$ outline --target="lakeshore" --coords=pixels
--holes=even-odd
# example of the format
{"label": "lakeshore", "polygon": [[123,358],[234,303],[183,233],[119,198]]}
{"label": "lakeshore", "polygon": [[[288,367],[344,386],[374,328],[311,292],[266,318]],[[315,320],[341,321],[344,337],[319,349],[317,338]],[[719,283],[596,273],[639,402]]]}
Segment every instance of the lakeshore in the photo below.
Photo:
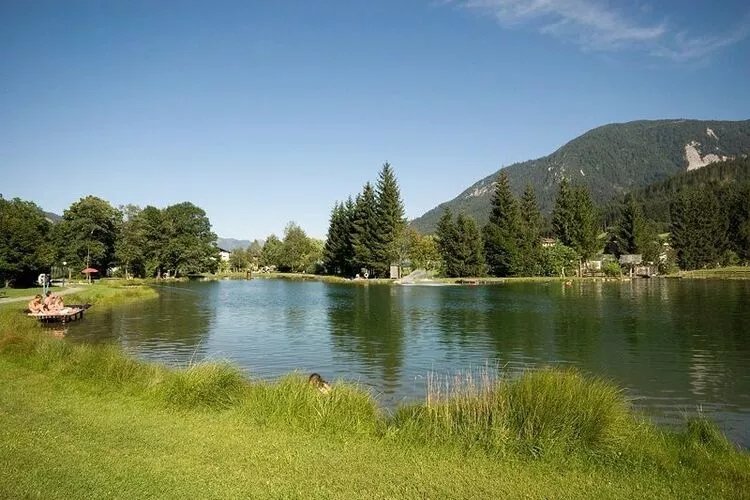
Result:
{"label": "lakeshore", "polygon": [[[741,498],[750,490],[750,457],[729,444],[705,419],[692,420],[687,429],[675,432],[653,426],[631,410],[618,389],[605,381],[569,371],[542,371],[490,391],[457,392],[430,403],[415,403],[393,413],[383,411],[362,388],[338,382],[329,398],[308,389],[300,375],[291,375],[273,383],[248,379],[233,366],[210,364],[178,369],[132,360],[115,347],[79,345],[49,337],[44,330],[20,320],[13,309],[0,310],[0,454],[5,461],[0,480],[0,496],[17,497],[141,496],[182,497],[282,496],[287,497],[467,497],[492,496],[535,498],[561,497],[578,498],[594,497]],[[147,287],[98,286],[79,298],[93,302],[99,314],[116,305],[154,297]]]}

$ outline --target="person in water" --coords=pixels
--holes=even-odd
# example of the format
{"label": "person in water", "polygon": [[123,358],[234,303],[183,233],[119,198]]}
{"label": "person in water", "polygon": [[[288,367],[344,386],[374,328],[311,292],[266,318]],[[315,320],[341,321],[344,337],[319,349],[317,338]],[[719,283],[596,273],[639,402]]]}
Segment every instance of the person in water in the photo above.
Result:
{"label": "person in water", "polygon": [[313,387],[323,394],[327,394],[331,390],[331,386],[317,373],[312,373],[308,380],[308,384]]}
{"label": "person in water", "polygon": [[43,312],[44,308],[44,304],[42,300],[42,295],[38,294],[28,303],[28,308],[31,313],[36,314]]}

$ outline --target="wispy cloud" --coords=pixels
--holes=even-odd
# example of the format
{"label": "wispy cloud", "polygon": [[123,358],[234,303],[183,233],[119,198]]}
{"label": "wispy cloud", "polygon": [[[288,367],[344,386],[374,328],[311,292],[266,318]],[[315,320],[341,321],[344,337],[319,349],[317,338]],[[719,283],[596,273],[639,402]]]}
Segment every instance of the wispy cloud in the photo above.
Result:
{"label": "wispy cloud", "polygon": [[712,35],[690,36],[687,32],[678,30],[668,25],[666,21],[657,22],[643,20],[644,16],[652,12],[648,4],[642,4],[627,11],[613,6],[612,2],[601,0],[441,0],[443,4],[455,5],[483,15],[490,15],[505,27],[536,30],[541,33],[575,43],[586,50],[607,51],[629,48],[639,49],[655,57],[671,59],[680,62],[704,58],[716,51],[739,42],[750,36],[750,17],[746,18],[737,28],[724,35]]}

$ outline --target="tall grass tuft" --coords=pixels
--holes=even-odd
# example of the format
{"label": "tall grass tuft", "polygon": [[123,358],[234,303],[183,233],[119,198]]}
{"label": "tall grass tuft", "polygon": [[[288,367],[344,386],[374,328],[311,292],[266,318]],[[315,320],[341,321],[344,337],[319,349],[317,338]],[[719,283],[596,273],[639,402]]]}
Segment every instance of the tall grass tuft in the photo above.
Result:
{"label": "tall grass tuft", "polygon": [[185,408],[199,408],[222,409],[229,408],[238,402],[242,397],[246,387],[246,382],[240,370],[226,363],[195,364],[185,369],[171,371],[160,388],[168,404]]}
{"label": "tall grass tuft", "polygon": [[534,454],[553,451],[565,453],[583,450],[608,453],[616,449],[621,443],[629,438],[633,425],[630,406],[619,389],[613,385],[600,379],[586,376],[575,370],[545,369],[528,373],[499,387],[507,411],[505,420],[513,438],[526,450]]}
{"label": "tall grass tuft", "polygon": [[714,423],[702,414],[687,419],[685,435],[689,444],[696,445],[714,451],[728,451],[733,447],[730,443]]}
{"label": "tall grass tuft", "polygon": [[546,369],[527,373],[515,380],[506,380],[485,372],[479,376],[467,375],[454,377],[454,385],[429,383],[426,404],[400,408],[391,420],[396,432],[411,439],[454,442],[467,447],[477,447],[498,453],[520,452],[534,456],[583,452],[607,455],[615,452],[619,445],[631,435],[635,426],[627,401],[616,387],[599,379],[591,378],[571,370]]}
{"label": "tall grass tuft", "polygon": [[305,377],[299,374],[291,374],[275,382],[254,382],[249,389],[242,410],[246,417],[258,423],[271,423],[287,425],[299,429],[315,432],[360,433],[373,433],[379,424],[379,415],[376,403],[369,393],[355,386],[340,382],[334,383],[330,392],[324,395],[315,388],[308,385]]}

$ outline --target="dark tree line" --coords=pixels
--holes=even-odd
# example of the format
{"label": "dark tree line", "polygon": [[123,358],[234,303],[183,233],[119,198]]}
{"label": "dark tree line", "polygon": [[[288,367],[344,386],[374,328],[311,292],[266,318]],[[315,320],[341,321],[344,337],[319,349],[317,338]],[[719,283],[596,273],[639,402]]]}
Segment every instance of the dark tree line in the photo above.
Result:
{"label": "dark tree line", "polygon": [[345,203],[336,202],[332,210],[328,232],[323,254],[325,268],[328,273],[343,276],[353,276],[365,270],[373,277],[388,277],[391,264],[395,263],[400,264],[406,257],[406,250],[408,238],[404,208],[395,174],[390,164],[386,162],[382,167],[375,189],[368,181],[353,201],[350,197]]}
{"label": "dark tree line", "polygon": [[52,266],[60,268],[64,264],[71,274],[78,276],[85,267],[93,267],[103,275],[116,269],[126,276],[153,277],[168,272],[173,276],[214,270],[218,265],[218,251],[216,247],[216,236],[204,211],[191,203],[185,202],[161,209],[150,206],[143,208],[131,205],[117,209],[104,200],[93,196],[88,196],[72,204],[64,213],[60,221],[53,225],[36,204],[17,199],[7,200],[0,198],[0,275],[6,284],[26,285],[32,283],[39,273],[49,273]]}
{"label": "dark tree line", "polygon": [[663,247],[658,232],[670,233],[662,238],[671,244],[679,267],[686,270],[750,262],[750,159],[742,158],[713,164],[694,171],[685,172],[627,195],[617,204],[609,204],[603,208],[604,218],[611,226],[611,238],[607,248],[614,253],[641,253],[646,261],[655,261]]}
{"label": "dark tree line", "polygon": [[446,209],[438,224],[436,234],[444,265],[444,273],[448,276],[482,276],[488,273],[493,276],[540,276],[559,275],[566,269],[571,270],[579,260],[586,260],[598,252],[596,211],[586,188],[571,188],[566,179],[561,183],[552,216],[552,228],[558,242],[543,247],[541,238],[544,232],[543,219],[539,210],[533,188],[528,184],[520,200],[513,196],[506,174],[502,172],[498,178],[491,201],[491,212],[489,220],[480,233],[471,217],[461,213],[454,224],[451,212]]}

